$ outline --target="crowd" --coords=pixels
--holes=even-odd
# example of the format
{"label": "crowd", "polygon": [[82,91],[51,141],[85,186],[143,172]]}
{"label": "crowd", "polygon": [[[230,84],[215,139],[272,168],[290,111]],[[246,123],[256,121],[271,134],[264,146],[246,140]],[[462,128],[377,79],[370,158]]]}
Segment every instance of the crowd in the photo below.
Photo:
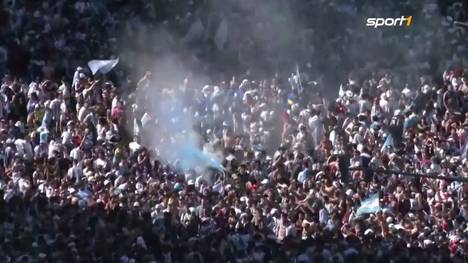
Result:
{"label": "crowd", "polygon": [[[347,1],[267,0],[256,1],[230,0],[220,3],[213,1],[186,1],[164,0],[139,1],[81,0],[72,4],[62,1],[5,0],[0,8],[0,70],[32,80],[36,77],[59,80],[65,75],[71,76],[78,65],[82,65],[91,59],[118,56],[126,63],[121,67],[132,69],[126,72],[147,71],[147,66],[168,51],[183,55],[186,63],[192,64],[214,77],[221,71],[227,73],[249,70],[256,72],[263,77],[283,67],[289,69],[299,62],[310,72],[316,75],[323,75],[330,82],[357,68],[373,69],[382,67],[395,69],[402,75],[417,71],[435,74],[456,63],[466,65],[467,40],[466,27],[454,26],[454,21],[468,21],[468,8],[459,1],[416,1],[400,0],[378,5],[362,0]],[[374,30],[364,26],[366,18],[376,16],[388,17],[413,16],[413,28]]]}
{"label": "crowd", "polygon": [[[400,171],[412,171],[467,178],[468,82],[462,70],[446,71],[443,86],[437,86],[427,77],[422,77],[418,87],[400,90],[392,85],[394,76],[387,72],[363,81],[350,79],[335,102],[301,100],[302,94],[315,93],[310,86],[301,87],[296,76],[286,79],[276,77],[270,80],[222,83],[218,86],[191,87],[188,80],[185,86],[174,91],[176,97],[189,95],[192,99],[186,114],[199,114],[194,130],[211,131],[204,142],[216,144],[224,153],[224,172],[177,169],[177,163],[158,162],[157,153],[140,143],[140,135],[151,131],[151,125],[135,121],[138,133],[126,132],[127,119],[143,120],[146,100],[138,101],[138,96],[122,99],[111,82],[88,77],[84,69],[79,69],[75,83],[32,82],[28,84],[5,75],[1,83],[1,114],[2,160],[0,181],[3,197],[1,202],[2,242],[0,253],[4,262],[112,262],[149,262],[154,261],[177,262],[235,261],[246,262],[285,262],[292,259],[298,262],[385,262],[391,258],[396,262],[450,262],[461,262],[467,253],[468,188],[465,182],[352,171],[348,179],[338,166],[339,154],[349,154],[351,166],[363,165]],[[362,201],[374,193],[379,193],[381,210],[369,215],[358,215],[356,211]],[[145,94],[154,88],[148,74],[140,82],[135,94]],[[215,174],[214,182],[207,181],[205,173]],[[134,111],[135,105],[140,105],[140,111]]]}
{"label": "crowd", "polygon": [[[468,183],[453,178],[468,179],[468,71],[464,68],[445,64],[464,64],[466,45],[461,40],[465,35],[452,36],[455,41],[441,41],[448,34],[443,30],[421,32],[417,39],[436,38],[435,43],[408,53],[412,60],[405,69],[412,73],[419,69],[444,70],[442,75],[415,74],[409,77],[398,70],[381,70],[370,62],[359,72],[353,72],[332,99],[321,95],[331,89],[322,83],[306,80],[308,74],[276,74],[264,79],[251,74],[201,85],[189,77],[169,86],[163,75],[147,73],[133,84],[99,75],[94,76],[82,65],[91,56],[109,56],[116,53],[118,43],[114,38],[123,25],[128,27],[127,33],[155,21],[172,24],[150,15],[156,4],[150,1],[140,8],[116,1],[113,5],[103,1],[78,1],[71,7],[63,1],[45,1],[39,6],[33,1],[5,1],[0,17],[0,33],[8,43],[0,48],[0,71],[5,72],[0,89],[0,262],[390,262],[465,262],[468,256]],[[177,152],[181,138],[193,132],[201,149],[215,153],[222,166],[184,167],[182,159],[191,156],[177,154],[175,159],[168,158],[167,150]],[[448,180],[381,173],[381,169],[440,175]],[[376,193],[378,197],[378,209],[362,214],[359,208]],[[354,11],[342,5],[323,8],[353,15]],[[438,47],[448,48],[430,59],[423,53]],[[177,121],[190,120],[190,130],[178,130]],[[350,167],[370,167],[374,169],[345,171],[342,164],[349,162]],[[154,112],[155,104],[164,105],[163,114]],[[356,0],[357,10],[371,8]],[[193,3],[179,10],[191,10]],[[428,19],[436,16],[427,10]],[[464,18],[461,10],[455,19]],[[370,57],[358,58],[371,62]]]}

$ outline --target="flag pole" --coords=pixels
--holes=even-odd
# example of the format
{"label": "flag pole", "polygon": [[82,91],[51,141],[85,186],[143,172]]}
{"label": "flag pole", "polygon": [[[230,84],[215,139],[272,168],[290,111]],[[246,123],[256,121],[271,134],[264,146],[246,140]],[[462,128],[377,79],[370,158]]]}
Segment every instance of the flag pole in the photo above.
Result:
{"label": "flag pole", "polygon": [[296,63],[296,73],[298,77],[299,85],[301,92],[301,93],[303,92],[303,88],[300,74],[299,67],[298,63]]}

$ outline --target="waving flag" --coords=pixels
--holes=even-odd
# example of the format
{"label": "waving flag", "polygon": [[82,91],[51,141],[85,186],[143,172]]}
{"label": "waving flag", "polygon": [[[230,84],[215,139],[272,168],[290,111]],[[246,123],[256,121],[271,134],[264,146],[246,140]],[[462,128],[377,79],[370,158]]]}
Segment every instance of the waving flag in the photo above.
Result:
{"label": "waving flag", "polygon": [[219,194],[224,195],[224,190],[223,183],[222,181],[219,181],[215,182],[215,183],[212,188],[214,192],[218,192]]}
{"label": "waving flag", "polygon": [[377,212],[381,210],[379,203],[379,194],[377,193],[372,195],[365,200],[361,202],[361,206],[358,209],[356,215],[359,216],[364,214],[368,214]]}
{"label": "waving flag", "polygon": [[394,145],[394,141],[393,136],[389,133],[387,136],[385,141],[382,147],[381,151],[383,151],[387,148],[392,148],[396,147]]}
{"label": "waving flag", "polygon": [[119,58],[115,59],[105,60],[92,60],[88,62],[88,65],[93,75],[94,75],[98,72],[103,73],[101,74],[106,74],[112,70],[118,63],[119,62]]}
{"label": "waving flag", "polygon": [[299,87],[299,92],[302,93],[303,91],[302,81],[299,69],[299,65],[297,63],[296,66],[296,73],[298,81]]}
{"label": "waving flag", "polygon": [[149,123],[150,125],[151,120],[152,120],[151,116],[147,113],[145,112],[141,119],[141,124],[143,128],[147,126]]}

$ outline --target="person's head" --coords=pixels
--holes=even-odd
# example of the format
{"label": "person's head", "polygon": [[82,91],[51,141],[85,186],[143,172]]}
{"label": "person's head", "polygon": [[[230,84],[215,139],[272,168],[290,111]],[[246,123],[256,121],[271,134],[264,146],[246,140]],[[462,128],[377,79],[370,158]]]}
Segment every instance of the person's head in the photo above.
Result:
{"label": "person's head", "polygon": [[38,100],[38,96],[36,92],[32,92],[30,96],[30,99],[35,102],[36,101]]}

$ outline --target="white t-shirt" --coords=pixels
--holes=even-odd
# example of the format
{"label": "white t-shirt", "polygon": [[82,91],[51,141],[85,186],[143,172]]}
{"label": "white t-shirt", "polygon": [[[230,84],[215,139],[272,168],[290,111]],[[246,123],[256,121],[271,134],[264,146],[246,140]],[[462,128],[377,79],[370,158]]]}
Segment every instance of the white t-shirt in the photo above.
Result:
{"label": "white t-shirt", "polygon": [[106,134],[106,127],[100,124],[97,124],[96,128],[97,130],[97,139],[98,141],[103,140],[105,140]]}
{"label": "white t-shirt", "polygon": [[137,151],[142,147],[139,143],[135,142],[130,142],[129,145],[129,147],[131,151],[131,153],[133,153]]}
{"label": "white t-shirt", "polygon": [[26,141],[23,139],[17,139],[15,142],[16,148],[18,153],[24,157],[26,159],[31,159],[33,156],[33,152],[31,144]]}
{"label": "white t-shirt", "polygon": [[70,168],[69,169],[67,175],[70,179],[74,179],[77,182],[81,181],[80,180],[83,176],[83,170],[80,165],[75,165]]}
{"label": "white t-shirt", "polygon": [[87,116],[90,111],[86,108],[88,107],[82,106],[79,111],[78,114],[78,120],[81,122],[83,122],[84,118]]}
{"label": "white t-shirt", "polygon": [[318,116],[317,115],[310,117],[308,120],[308,125],[310,129],[310,132],[314,141],[314,145],[318,145],[320,142],[322,138],[323,134],[323,124],[321,118]]}
{"label": "white t-shirt", "polygon": [[120,102],[117,97],[114,97],[112,101],[112,109],[116,108],[116,107],[120,106]]}
{"label": "white t-shirt", "polygon": [[70,155],[71,158],[75,160],[81,161],[82,157],[82,154],[80,149],[78,148],[80,147],[75,147],[75,148],[71,150]]}
{"label": "white t-shirt", "polygon": [[62,144],[67,145],[67,144],[71,144],[72,143],[72,139],[73,137],[72,132],[71,132],[67,130],[63,132],[61,136],[62,138]]}
{"label": "white t-shirt", "polygon": [[49,144],[48,158],[56,157],[54,153],[54,152],[59,151],[60,151],[61,144],[57,142],[53,141],[52,140]]}
{"label": "white t-shirt", "polygon": [[62,101],[57,98],[51,101],[50,106],[50,107],[52,114],[53,118],[58,119],[61,111],[61,105]]}

